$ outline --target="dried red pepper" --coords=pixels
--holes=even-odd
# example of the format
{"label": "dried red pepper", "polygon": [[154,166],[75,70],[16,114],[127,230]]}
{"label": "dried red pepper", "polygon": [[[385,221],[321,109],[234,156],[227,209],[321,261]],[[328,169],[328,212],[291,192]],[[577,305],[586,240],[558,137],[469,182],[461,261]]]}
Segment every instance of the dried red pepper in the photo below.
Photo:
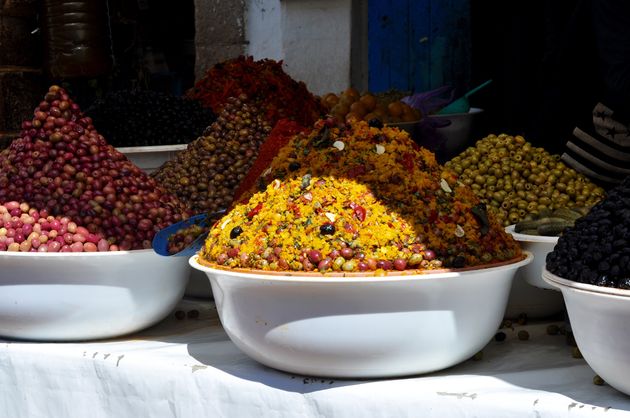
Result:
{"label": "dried red pepper", "polygon": [[309,92],[305,84],[292,79],[282,68],[282,61],[277,61],[270,59],[254,60],[252,56],[241,56],[215,65],[207,71],[206,75],[196,83],[194,87],[187,92],[188,97],[200,101],[203,106],[212,108],[217,114],[225,104],[229,96],[237,97],[243,93],[254,99],[260,107],[264,109],[268,119],[272,124],[285,117],[296,121],[305,126],[310,126],[325,113],[325,109],[313,94]]}
{"label": "dried red pepper", "polygon": [[413,155],[409,153],[405,153],[402,157],[402,159],[401,164],[412,174],[415,166],[414,163],[414,159]]}
{"label": "dried red pepper", "polygon": [[263,207],[263,205],[262,203],[258,203],[252,210],[247,213],[247,217],[250,219],[252,218],[260,212]]}
{"label": "dried red pepper", "polygon": [[292,120],[282,119],[275,126],[263,144],[261,145],[256,159],[234,193],[233,203],[240,201],[242,197],[246,198],[246,192],[251,191],[262,174],[270,165],[273,159],[277,154],[279,150],[287,144],[293,136],[306,129]]}
{"label": "dried red pepper", "polygon": [[349,179],[355,178],[364,174],[367,172],[366,167],[363,165],[359,165],[353,167],[348,170],[346,174],[347,178],[351,178]]}

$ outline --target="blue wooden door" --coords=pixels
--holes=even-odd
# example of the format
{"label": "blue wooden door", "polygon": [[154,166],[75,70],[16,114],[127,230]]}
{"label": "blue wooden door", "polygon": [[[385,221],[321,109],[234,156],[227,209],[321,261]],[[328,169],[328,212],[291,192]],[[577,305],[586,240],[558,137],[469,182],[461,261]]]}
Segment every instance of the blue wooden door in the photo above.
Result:
{"label": "blue wooden door", "polygon": [[456,88],[458,93],[463,93],[470,85],[470,5],[468,0],[368,0],[368,75],[369,91],[379,92],[391,89],[417,92],[426,91],[444,85],[450,85]]}

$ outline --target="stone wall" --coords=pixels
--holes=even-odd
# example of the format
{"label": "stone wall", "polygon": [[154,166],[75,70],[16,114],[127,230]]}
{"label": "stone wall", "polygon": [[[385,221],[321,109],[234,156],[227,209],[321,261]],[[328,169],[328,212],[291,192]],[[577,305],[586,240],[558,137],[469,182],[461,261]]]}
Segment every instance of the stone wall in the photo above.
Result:
{"label": "stone wall", "polygon": [[200,79],[211,66],[217,63],[244,54],[246,46],[244,20],[246,0],[232,0],[228,1],[216,0],[195,0],[195,43],[196,51],[195,78]]}

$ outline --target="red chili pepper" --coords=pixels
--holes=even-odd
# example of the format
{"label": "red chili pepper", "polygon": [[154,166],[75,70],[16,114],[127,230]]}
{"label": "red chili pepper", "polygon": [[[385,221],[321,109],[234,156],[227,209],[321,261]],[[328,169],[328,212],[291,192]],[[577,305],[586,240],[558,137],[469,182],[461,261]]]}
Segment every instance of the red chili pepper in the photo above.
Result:
{"label": "red chili pepper", "polygon": [[298,206],[295,204],[292,203],[288,205],[288,209],[293,212],[296,217],[301,217],[301,212],[299,206]]}
{"label": "red chili pepper", "polygon": [[252,218],[259,213],[263,206],[263,204],[262,203],[258,203],[255,208],[250,211],[247,215],[247,216],[250,220]]}
{"label": "red chili pepper", "polygon": [[359,166],[355,166],[348,170],[346,174],[348,178],[352,179],[360,175],[362,175],[366,173],[366,167],[363,165],[357,165]]}
{"label": "red chili pepper", "polygon": [[444,215],[440,217],[440,220],[445,223],[451,223],[453,220],[454,219],[450,216],[448,215]]}
{"label": "red chili pepper", "polygon": [[242,93],[259,102],[261,109],[272,124],[278,120],[286,117],[295,120],[304,126],[309,126],[325,113],[325,108],[316,97],[309,92],[305,84],[292,79],[282,68],[282,61],[275,61],[271,59],[254,60],[251,56],[242,56],[213,65],[187,94],[191,98],[198,100],[206,107],[211,107],[217,114],[225,104],[229,97],[237,97]]}
{"label": "red chili pepper", "polygon": [[412,154],[408,153],[405,153],[402,158],[401,164],[410,172],[414,171],[415,164],[414,166],[414,160]]}

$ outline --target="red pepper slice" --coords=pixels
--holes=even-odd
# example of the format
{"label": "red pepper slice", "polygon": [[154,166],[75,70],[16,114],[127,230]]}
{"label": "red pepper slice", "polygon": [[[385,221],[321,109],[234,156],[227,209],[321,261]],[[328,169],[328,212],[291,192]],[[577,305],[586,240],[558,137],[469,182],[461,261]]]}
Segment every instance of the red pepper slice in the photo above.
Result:
{"label": "red pepper slice", "polygon": [[358,220],[362,222],[365,220],[366,214],[366,209],[359,205],[355,205],[357,206],[354,209],[354,214]]}
{"label": "red pepper slice", "polygon": [[347,171],[346,176],[351,179],[357,177],[366,173],[366,167],[363,165],[359,165],[351,168]]}
{"label": "red pepper slice", "polygon": [[414,172],[414,160],[413,155],[409,153],[405,153],[402,158],[401,164],[410,172]]}
{"label": "red pepper slice", "polygon": [[252,218],[259,213],[263,206],[263,204],[262,203],[258,203],[255,208],[250,211],[247,215],[247,216],[250,220]]}
{"label": "red pepper slice", "polygon": [[351,201],[348,205],[353,211],[356,218],[361,222],[365,220],[366,214],[366,209],[361,206]]}
{"label": "red pepper slice", "polygon": [[288,205],[288,209],[292,212],[293,212],[296,217],[301,217],[301,212],[299,206],[293,203],[291,203]]}

